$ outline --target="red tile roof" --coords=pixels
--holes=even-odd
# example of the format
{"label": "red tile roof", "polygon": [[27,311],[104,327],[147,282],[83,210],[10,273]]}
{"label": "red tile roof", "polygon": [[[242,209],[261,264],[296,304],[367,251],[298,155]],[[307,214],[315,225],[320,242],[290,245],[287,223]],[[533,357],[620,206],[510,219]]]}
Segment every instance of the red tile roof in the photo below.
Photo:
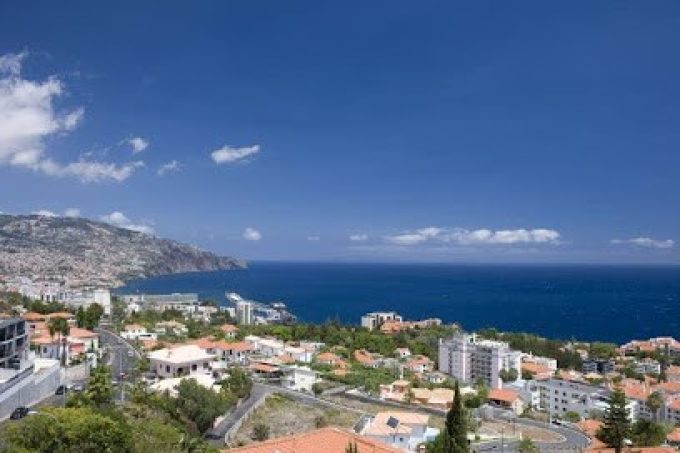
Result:
{"label": "red tile roof", "polygon": [[355,443],[359,453],[396,453],[402,451],[397,449],[336,427],[328,427],[304,433],[288,436],[257,443],[247,446],[222,451],[232,453],[343,453],[348,445]]}

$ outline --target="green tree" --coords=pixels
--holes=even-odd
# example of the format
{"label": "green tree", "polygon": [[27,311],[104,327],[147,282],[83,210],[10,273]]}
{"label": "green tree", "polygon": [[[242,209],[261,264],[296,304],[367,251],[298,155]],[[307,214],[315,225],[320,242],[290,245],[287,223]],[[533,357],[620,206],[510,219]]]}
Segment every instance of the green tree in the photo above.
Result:
{"label": "green tree", "polygon": [[569,422],[574,423],[578,423],[581,419],[580,415],[576,412],[572,411],[568,411],[563,415],[563,419]]}
{"label": "green tree", "polygon": [[113,389],[111,380],[110,369],[103,365],[95,367],[91,372],[89,382],[85,394],[86,398],[93,404],[96,406],[103,406],[111,403],[113,396]]}
{"label": "green tree", "polygon": [[84,308],[81,306],[77,309],[76,314],[76,323],[77,327],[82,328],[86,327],[85,326],[85,317],[86,317]]}
{"label": "green tree", "polygon": [[49,319],[48,328],[49,333],[52,338],[57,334],[58,335],[57,344],[57,356],[61,361],[62,366],[66,366],[67,350],[67,338],[70,333],[70,327],[66,319],[59,317]]}
{"label": "green tree", "polygon": [[631,435],[631,439],[636,446],[643,447],[652,447],[661,445],[666,439],[667,432],[663,425],[649,420],[639,420],[632,426]]}
{"label": "green tree", "polygon": [[608,401],[609,405],[605,411],[603,421],[603,425],[597,433],[597,438],[603,442],[609,447],[614,449],[616,453],[621,453],[625,445],[625,441],[631,435],[631,426],[628,413],[625,395],[619,388],[611,393]]}
{"label": "green tree", "polygon": [[312,391],[315,396],[319,396],[323,391],[323,386],[319,383],[314,383],[312,386]]}
{"label": "green tree", "polygon": [[253,439],[259,441],[263,441],[268,439],[270,434],[270,430],[269,426],[263,423],[258,423],[254,425],[252,435]]}
{"label": "green tree", "polygon": [[251,378],[239,367],[230,369],[228,378],[222,382],[222,387],[240,399],[249,396],[253,385]]}
{"label": "green tree", "polygon": [[224,413],[233,402],[228,395],[221,393],[217,393],[198,384],[195,379],[183,379],[177,388],[177,398],[173,399],[174,406],[183,416],[185,421],[193,422],[198,432],[202,434],[209,430],[212,426],[216,418]]}
{"label": "green tree", "polygon": [[518,447],[518,451],[521,453],[537,453],[539,450],[533,441],[530,437],[523,437]]}
{"label": "green tree", "polygon": [[469,452],[469,446],[467,438],[467,431],[468,419],[463,404],[458,382],[456,382],[454,388],[454,400],[451,408],[448,412],[446,417],[444,430],[439,434],[435,440],[426,446],[428,453],[465,453]]}
{"label": "green tree", "polygon": [[84,315],[84,328],[91,330],[98,326],[101,318],[104,313],[103,307],[97,303],[93,303],[86,308]]}
{"label": "green tree", "polygon": [[499,375],[503,382],[511,382],[517,380],[518,376],[518,372],[517,370],[513,368],[508,368],[510,369],[502,369],[499,374]]}
{"label": "green tree", "polygon": [[654,421],[657,421],[658,417],[658,412],[664,402],[663,396],[657,391],[655,391],[649,395],[646,401],[646,404],[652,412]]}
{"label": "green tree", "polygon": [[53,408],[6,426],[2,437],[11,448],[34,452],[57,453],[77,452],[82,453],[115,452],[133,452],[133,446],[130,428],[124,421],[113,419],[107,416],[96,412],[90,408]]}

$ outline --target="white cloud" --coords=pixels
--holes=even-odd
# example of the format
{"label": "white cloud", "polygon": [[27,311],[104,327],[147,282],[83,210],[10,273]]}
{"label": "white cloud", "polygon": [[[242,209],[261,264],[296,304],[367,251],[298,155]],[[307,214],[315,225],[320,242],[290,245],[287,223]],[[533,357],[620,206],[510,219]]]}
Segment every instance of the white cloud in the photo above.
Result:
{"label": "white cloud", "polygon": [[527,244],[559,244],[560,233],[550,229],[529,229],[499,230],[495,231],[487,229],[470,230],[461,228],[451,228],[429,227],[413,231],[384,237],[386,241],[393,244],[403,246],[412,246],[427,243],[458,245],[504,245]]}
{"label": "white cloud", "polygon": [[128,140],[128,144],[132,147],[133,154],[136,154],[143,151],[148,148],[149,144],[148,140],[146,140],[141,137],[133,137]]}
{"label": "white cloud", "polygon": [[118,227],[134,231],[151,235],[154,234],[154,230],[151,226],[143,224],[137,224],[132,222],[126,215],[119,211],[115,211],[108,214],[100,217],[101,222],[102,221]]}
{"label": "white cloud", "polygon": [[251,227],[247,227],[244,231],[242,235],[244,239],[251,241],[258,241],[262,238],[262,234],[258,231],[255,229]]}
{"label": "white cloud", "polygon": [[256,145],[237,148],[226,145],[221,148],[212,152],[211,156],[214,162],[218,164],[229,163],[235,162],[256,154],[260,152],[260,146]]}
{"label": "white cloud", "polygon": [[78,178],[83,182],[94,182],[108,180],[121,181],[131,176],[135,169],[142,165],[137,161],[120,165],[112,163],[84,160],[63,164],[58,163],[46,155],[46,140],[50,137],[71,131],[77,127],[84,115],[84,109],[80,107],[65,111],[56,111],[54,105],[57,99],[64,94],[64,86],[58,78],[50,77],[43,81],[34,81],[21,78],[21,65],[26,53],[0,55],[0,164],[26,168],[52,176],[70,176]]}
{"label": "white cloud", "polygon": [[66,217],[73,217],[73,218],[82,216],[81,215],[81,213],[80,209],[76,208],[68,208],[64,210],[63,215]]}
{"label": "white cloud", "polygon": [[42,209],[44,210],[39,210],[32,213],[34,215],[36,215],[46,217],[55,217],[59,216],[54,212],[49,210]]}
{"label": "white cloud", "polygon": [[669,249],[674,247],[675,243],[672,239],[663,240],[659,240],[646,237],[635,237],[637,238],[623,239],[616,239],[609,241],[613,244],[620,245],[630,245],[635,246],[662,249]]}
{"label": "white cloud", "polygon": [[172,160],[160,166],[157,171],[157,175],[159,176],[163,176],[169,173],[175,172],[180,170],[181,168],[181,164],[176,160]]}
{"label": "white cloud", "polygon": [[349,240],[354,242],[358,242],[367,241],[368,239],[368,235],[366,234],[353,234],[349,236]]}
{"label": "white cloud", "polygon": [[320,236],[316,235],[311,235],[307,237],[307,240],[313,242],[317,242],[321,240]]}

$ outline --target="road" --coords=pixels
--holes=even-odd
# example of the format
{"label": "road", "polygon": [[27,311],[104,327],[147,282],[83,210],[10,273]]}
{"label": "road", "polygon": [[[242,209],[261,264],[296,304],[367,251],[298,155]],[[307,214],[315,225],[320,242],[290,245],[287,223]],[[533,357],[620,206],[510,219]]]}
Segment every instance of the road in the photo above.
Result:
{"label": "road", "polygon": [[[112,372],[112,380],[122,382],[121,373],[125,373],[125,376],[129,376],[131,371],[134,367],[137,359],[141,358],[141,354],[132,345],[115,333],[106,329],[98,328],[94,330],[100,334],[100,341],[102,348],[106,348],[107,354],[106,365],[110,367]],[[120,392],[116,392],[114,398],[118,400],[124,398],[124,394],[119,384]]]}
{"label": "road", "polygon": [[[531,426],[548,430],[562,437],[562,441],[554,443],[535,441],[535,444],[541,452],[546,451],[582,451],[589,445],[590,439],[583,433],[579,430],[564,426],[553,424],[548,424],[530,419],[517,417],[510,411],[498,408],[494,408],[493,413],[494,419],[515,423],[518,425]],[[499,440],[476,445],[475,451],[482,452],[505,452],[509,453],[518,451],[519,441],[505,441],[503,446]]]}

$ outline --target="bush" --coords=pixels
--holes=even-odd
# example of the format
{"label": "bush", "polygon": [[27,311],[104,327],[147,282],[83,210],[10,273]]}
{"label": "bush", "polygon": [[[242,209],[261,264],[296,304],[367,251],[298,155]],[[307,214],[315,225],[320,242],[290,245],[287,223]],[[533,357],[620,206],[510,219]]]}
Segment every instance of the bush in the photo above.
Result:
{"label": "bush", "polygon": [[263,441],[268,439],[270,434],[270,429],[268,425],[262,423],[254,424],[252,435],[252,439],[259,441]]}

